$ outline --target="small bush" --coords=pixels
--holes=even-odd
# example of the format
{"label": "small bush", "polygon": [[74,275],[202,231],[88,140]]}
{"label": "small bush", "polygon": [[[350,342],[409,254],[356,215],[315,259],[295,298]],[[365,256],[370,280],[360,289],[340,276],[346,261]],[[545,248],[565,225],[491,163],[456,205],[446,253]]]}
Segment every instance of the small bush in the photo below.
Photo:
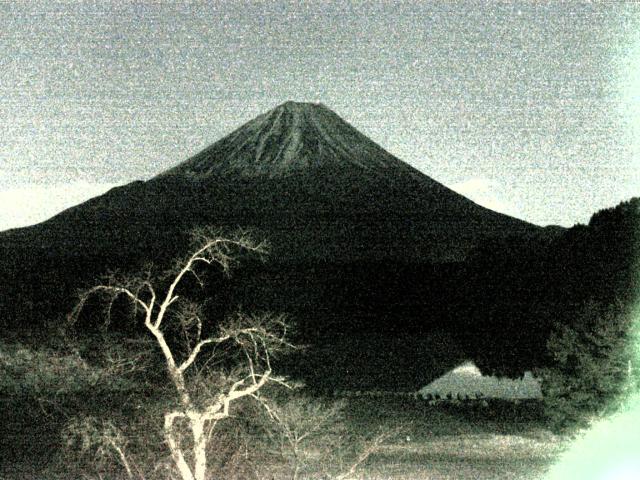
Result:
{"label": "small bush", "polygon": [[296,394],[271,401],[266,406],[269,410],[271,422],[265,429],[269,443],[268,447],[280,461],[285,463],[288,472],[287,476],[292,479],[313,477],[327,474],[340,463],[339,453],[345,454],[348,446],[344,417],[345,401],[325,400],[300,394]]}

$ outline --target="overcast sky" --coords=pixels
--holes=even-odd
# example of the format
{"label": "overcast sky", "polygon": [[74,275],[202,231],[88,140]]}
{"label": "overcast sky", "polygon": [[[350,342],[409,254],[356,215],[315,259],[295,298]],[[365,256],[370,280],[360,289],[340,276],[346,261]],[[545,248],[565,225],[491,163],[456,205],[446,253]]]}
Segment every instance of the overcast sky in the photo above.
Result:
{"label": "overcast sky", "polygon": [[36,222],[117,184],[148,178],[182,161],[255,116],[287,100],[322,102],[393,154],[441,182],[490,207],[538,224],[586,222],[592,212],[638,194],[640,182],[640,4],[632,2],[581,3],[575,2],[310,2],[306,3],[264,2],[56,2],[48,1],[0,2],[0,229]]}

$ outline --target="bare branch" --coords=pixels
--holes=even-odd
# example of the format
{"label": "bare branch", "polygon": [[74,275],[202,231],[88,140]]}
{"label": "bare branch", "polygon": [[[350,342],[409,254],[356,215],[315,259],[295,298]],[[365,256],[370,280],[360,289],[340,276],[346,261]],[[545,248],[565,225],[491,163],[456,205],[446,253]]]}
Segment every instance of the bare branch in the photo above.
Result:
{"label": "bare branch", "polygon": [[225,272],[229,269],[231,257],[228,252],[230,247],[234,246],[249,251],[262,252],[264,247],[260,244],[256,245],[250,239],[243,237],[236,239],[217,238],[207,238],[203,243],[187,260],[177,273],[168,288],[155,320],[154,327],[159,328],[162,322],[167,309],[176,299],[175,291],[177,287],[186,275],[190,273],[194,275],[199,282],[200,280],[194,270],[194,266],[200,262],[210,265],[213,263],[219,264]]}
{"label": "bare branch", "polygon": [[383,443],[390,438],[398,434],[402,431],[402,428],[396,428],[379,433],[376,437],[364,447],[362,451],[355,460],[347,472],[336,476],[336,480],[346,480],[352,477],[361,464],[365,462],[372,454],[380,450]]}
{"label": "bare branch", "polygon": [[[129,289],[123,287],[107,285],[98,285],[87,290],[81,293],[79,300],[69,316],[68,319],[71,324],[75,323],[85,306],[87,301],[93,296],[99,294],[105,294],[110,297],[107,305],[109,310],[120,295],[124,295],[132,301],[136,305],[142,307],[146,314],[150,316],[153,303],[147,304]],[[152,293],[152,297],[151,302],[155,301],[155,295],[152,288],[149,286]]]}
{"label": "bare branch", "polygon": [[175,438],[174,433],[174,424],[176,419],[185,417],[184,413],[176,411],[173,411],[166,414],[164,420],[164,428],[165,438],[168,444],[174,462],[184,480],[195,480],[195,479],[191,470],[185,459],[184,455]]}
{"label": "bare branch", "polygon": [[188,357],[178,368],[181,373],[185,371],[196,359],[200,352],[203,347],[208,344],[215,343],[220,344],[231,337],[225,336],[227,337],[211,338],[200,341],[193,349]]}

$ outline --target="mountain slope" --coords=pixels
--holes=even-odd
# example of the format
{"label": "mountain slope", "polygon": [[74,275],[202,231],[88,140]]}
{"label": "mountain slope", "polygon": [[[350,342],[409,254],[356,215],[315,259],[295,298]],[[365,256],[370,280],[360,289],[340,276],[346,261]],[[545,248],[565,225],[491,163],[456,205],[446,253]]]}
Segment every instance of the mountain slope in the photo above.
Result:
{"label": "mountain slope", "polygon": [[[171,231],[206,223],[232,228],[240,226],[254,228],[273,243],[278,256],[296,261],[329,256],[335,261],[376,257],[415,260],[449,261],[463,259],[469,251],[486,238],[535,234],[540,228],[479,206],[416,170],[387,152],[321,105],[288,102],[256,118],[193,157],[147,182],[134,182],[69,210],[38,226],[4,234],[4,242],[50,249],[59,247],[67,253],[80,254],[86,249],[123,251],[141,243],[141,251],[146,251],[149,242],[162,244],[174,235]],[[126,242],[113,248],[118,236]]]}
{"label": "mountain slope", "polygon": [[399,174],[420,177],[419,173],[387,152],[321,104],[287,102],[249,122],[185,162],[166,172],[165,175],[241,174],[247,176],[281,177],[305,171],[332,168],[339,170],[350,168],[359,170],[362,176],[383,176],[392,177]]}
{"label": "mountain slope", "polygon": [[[67,210],[40,225],[0,233],[0,274],[11,279],[0,302],[0,321],[13,328],[21,324],[30,328],[59,317],[72,309],[76,287],[93,284],[97,276],[113,269],[135,271],[152,261],[160,270],[188,249],[189,233],[196,226],[211,225],[227,230],[247,228],[272,245],[268,265],[240,274],[224,309],[234,305],[286,312],[303,321],[303,343],[315,341],[321,351],[335,350],[338,335],[343,345],[353,345],[350,335],[364,335],[365,343],[384,345],[391,337],[419,339],[438,324],[452,324],[459,287],[465,277],[450,273],[446,264],[463,261],[477,247],[511,237],[525,239],[541,235],[543,228],[485,209],[400,161],[323,106],[288,102],[251,121],[188,160],[146,182],[133,182]],[[416,363],[421,347],[404,340],[398,350],[389,350],[390,358],[399,358],[409,376],[418,374],[405,367]],[[438,365],[432,369],[435,376],[453,365]],[[400,379],[404,373],[397,373],[387,378]]]}

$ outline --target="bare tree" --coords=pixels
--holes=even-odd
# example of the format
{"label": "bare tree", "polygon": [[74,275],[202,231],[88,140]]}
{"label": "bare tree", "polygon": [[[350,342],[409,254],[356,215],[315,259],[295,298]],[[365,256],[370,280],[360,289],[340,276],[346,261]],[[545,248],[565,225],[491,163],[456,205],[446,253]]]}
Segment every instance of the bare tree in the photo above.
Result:
{"label": "bare tree", "polygon": [[[274,353],[292,346],[286,341],[287,326],[282,316],[237,314],[218,326],[211,335],[204,335],[207,327],[201,305],[185,300],[178,292],[188,276],[193,277],[200,285],[202,269],[217,266],[227,273],[240,250],[263,254],[266,245],[254,243],[245,233],[226,239],[212,230],[199,230],[194,235],[195,242],[192,254],[178,263],[165,283],[152,281],[149,275],[119,282],[115,280],[91,288],[83,293],[70,318],[75,321],[84,309],[88,300],[97,295],[105,295],[108,315],[115,300],[123,296],[133,304],[133,318],[140,318],[162,353],[167,372],[177,395],[176,405],[164,412],[164,439],[169,449],[173,463],[182,480],[204,480],[207,476],[207,447],[216,424],[229,416],[231,404],[242,398],[250,397],[260,400],[259,390],[269,382],[283,382],[272,374],[271,358]],[[202,392],[201,383],[197,382],[196,364],[216,363],[232,350],[240,356],[240,364],[226,374],[221,374],[216,391]],[[190,439],[180,434],[181,428],[190,432]]]}
{"label": "bare tree", "polygon": [[126,439],[120,430],[109,420],[99,420],[93,417],[85,417],[75,419],[68,423],[63,431],[63,439],[67,446],[73,448],[76,454],[83,455],[93,448],[95,452],[93,463],[101,464],[114,455],[125,470],[128,478],[133,479],[134,475],[132,465],[126,453]]}
{"label": "bare tree", "polygon": [[345,429],[343,414],[345,401],[335,401],[327,404],[305,396],[298,396],[293,398],[287,398],[282,401],[271,400],[270,404],[262,403],[273,421],[272,427],[268,432],[274,445],[278,450],[278,454],[288,463],[291,480],[297,480],[302,475],[306,478],[317,469],[331,463],[331,457],[340,446]]}
{"label": "bare tree", "polygon": [[351,461],[350,465],[346,471],[335,476],[335,480],[348,480],[354,477],[358,469],[371,455],[376,453],[382,449],[384,442],[393,437],[396,436],[405,430],[403,426],[392,429],[383,429],[372,439],[368,442],[364,443],[359,453],[355,459]]}
{"label": "bare tree", "polygon": [[302,395],[287,398],[282,401],[272,401],[268,404],[262,403],[273,421],[272,440],[279,449],[281,457],[288,462],[291,480],[302,478],[331,478],[337,480],[349,480],[358,477],[357,471],[371,456],[384,448],[384,443],[406,431],[406,426],[398,426],[394,428],[381,427],[377,433],[370,438],[364,438],[359,435],[346,441],[349,436],[344,411],[347,405],[344,400],[328,402]]}

